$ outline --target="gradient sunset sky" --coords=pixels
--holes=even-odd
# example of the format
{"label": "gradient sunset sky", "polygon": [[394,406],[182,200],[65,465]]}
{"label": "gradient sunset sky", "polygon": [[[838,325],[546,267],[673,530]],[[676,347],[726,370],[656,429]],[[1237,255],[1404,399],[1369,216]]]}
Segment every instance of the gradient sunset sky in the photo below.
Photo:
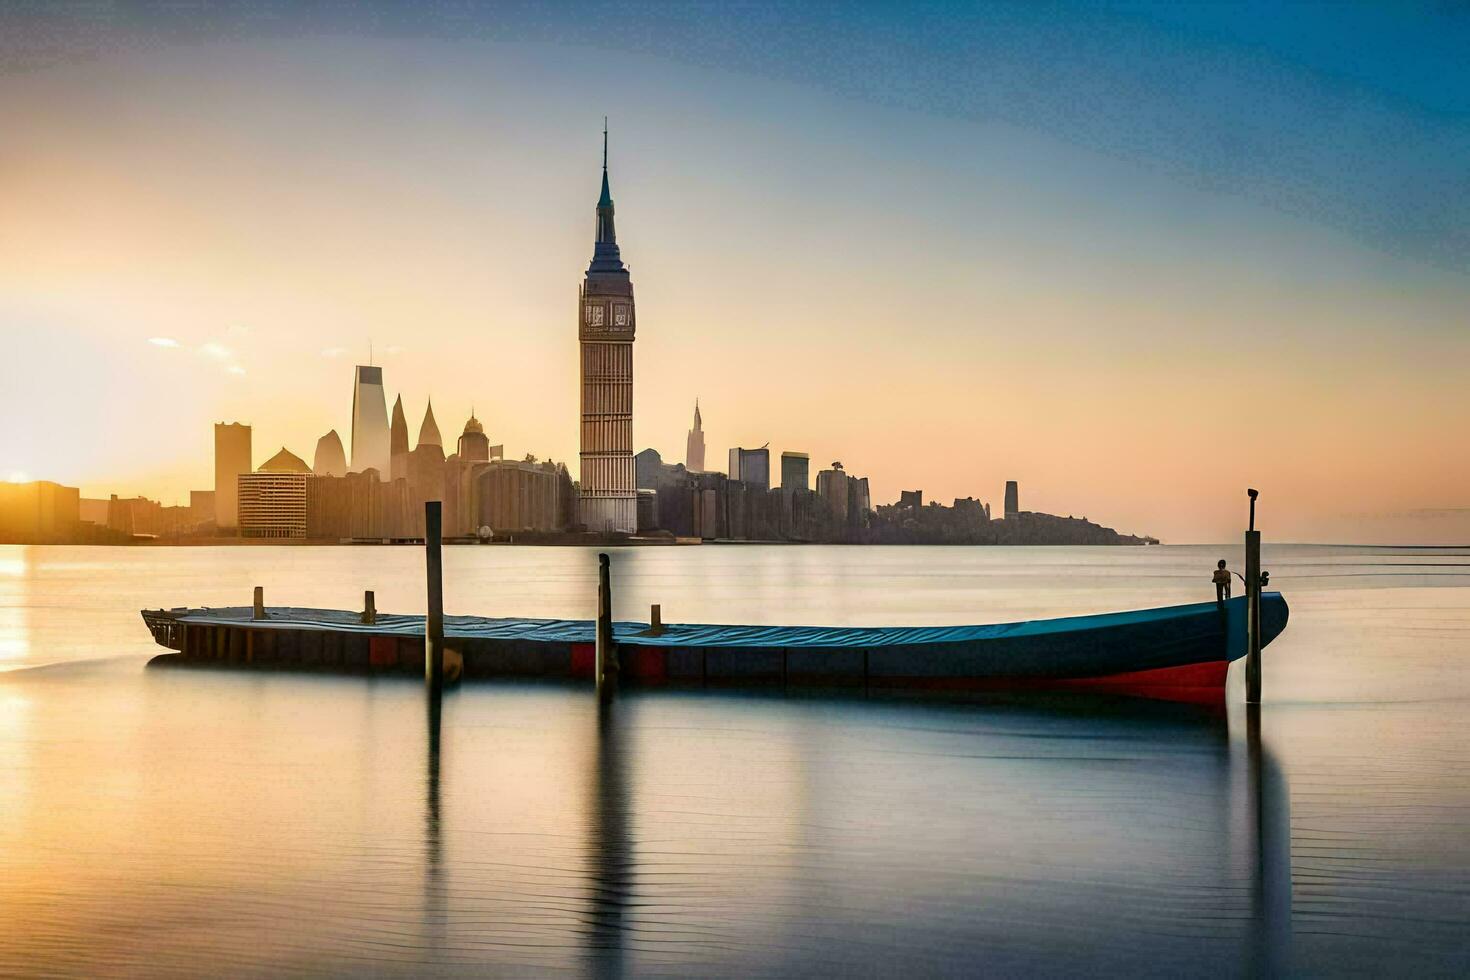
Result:
{"label": "gradient sunset sky", "polygon": [[416,428],[429,396],[448,443],[473,407],[494,443],[577,465],[576,288],[591,254],[603,115],[610,117],[612,185],[620,243],[637,291],[635,442],[678,462],[698,396],[713,466],[733,444],[798,450],[871,478],[875,504],[917,487],[934,501],[972,495],[1000,506],[1004,480],[1020,479],[1023,505],[1174,541],[1236,540],[1248,484],[1262,488],[1266,533],[1276,540],[1470,542],[1470,9],[1462,5],[670,4],[255,4],[221,12],[188,4],[8,4],[0,15],[0,475],[55,479],[95,496],[141,493],[175,503],[212,484],[212,422],[250,422],[258,464],[284,445],[308,460],[326,430],[350,433],[352,366],[373,354]]}

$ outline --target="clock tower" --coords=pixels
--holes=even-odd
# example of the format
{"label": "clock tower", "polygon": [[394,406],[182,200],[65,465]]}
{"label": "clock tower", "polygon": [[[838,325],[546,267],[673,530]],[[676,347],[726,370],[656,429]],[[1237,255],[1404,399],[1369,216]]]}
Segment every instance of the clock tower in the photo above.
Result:
{"label": "clock tower", "polygon": [[581,408],[580,472],[580,521],[591,532],[635,532],[637,528],[637,496],[632,434],[634,299],[629,273],[621,260],[614,229],[614,209],[607,175],[607,133],[605,125],[602,188],[596,211],[596,236],[593,256],[580,289],[578,308]]}

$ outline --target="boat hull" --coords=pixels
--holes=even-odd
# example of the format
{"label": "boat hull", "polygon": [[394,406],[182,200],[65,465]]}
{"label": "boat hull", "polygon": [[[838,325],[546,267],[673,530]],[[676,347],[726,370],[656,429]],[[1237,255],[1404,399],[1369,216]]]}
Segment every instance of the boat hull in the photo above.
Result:
{"label": "boat hull", "polygon": [[[967,627],[858,628],[670,625],[654,636],[645,623],[615,623],[614,632],[623,677],[643,685],[762,685],[944,691],[1063,689],[1145,694],[1193,701],[1219,696],[1230,662],[1246,655],[1245,599],[1238,597],[1220,606],[1213,602],[1081,617]],[[358,613],[273,607],[263,620],[252,619],[248,608],[143,612],[157,641],[194,661],[327,669],[423,671],[423,617],[379,615],[373,624],[362,624]],[[465,676],[591,677],[594,629],[588,621],[501,619],[450,616],[445,619],[446,643],[463,657]],[[1267,644],[1285,629],[1289,609],[1278,592],[1262,598],[1262,639]]]}

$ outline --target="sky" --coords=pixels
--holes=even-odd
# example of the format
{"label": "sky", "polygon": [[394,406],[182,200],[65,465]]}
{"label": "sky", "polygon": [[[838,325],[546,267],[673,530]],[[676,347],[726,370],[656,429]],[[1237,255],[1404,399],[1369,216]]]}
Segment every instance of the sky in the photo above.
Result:
{"label": "sky", "polygon": [[333,427],[349,441],[352,365],[374,360],[416,427],[429,397],[447,441],[473,410],[506,453],[576,462],[576,289],[591,255],[604,114],[620,244],[637,292],[634,441],[679,462],[698,397],[712,463],[734,445],[802,451],[870,478],[875,504],[917,487],[938,502],[971,495],[1000,506],[1005,479],[1020,480],[1022,505],[1177,542],[1236,540],[1249,485],[1262,489],[1262,524],[1277,541],[1470,542],[1470,227],[1470,9],[1461,5],[1095,4],[255,4],[218,9],[208,4],[9,4],[0,19],[0,473],[176,502],[212,484],[212,422],[251,423],[257,464],[285,446],[310,461],[317,438]]}

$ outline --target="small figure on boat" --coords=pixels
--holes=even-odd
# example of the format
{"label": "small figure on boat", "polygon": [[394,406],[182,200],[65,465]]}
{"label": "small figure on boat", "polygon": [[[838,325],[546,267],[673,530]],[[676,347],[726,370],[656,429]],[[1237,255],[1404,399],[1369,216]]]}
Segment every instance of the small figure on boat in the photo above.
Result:
{"label": "small figure on boat", "polygon": [[1217,597],[1217,603],[1222,604],[1231,597],[1232,580],[1231,574],[1227,569],[1226,560],[1222,559],[1217,562],[1217,567],[1213,574],[1212,579],[1216,589]]}

